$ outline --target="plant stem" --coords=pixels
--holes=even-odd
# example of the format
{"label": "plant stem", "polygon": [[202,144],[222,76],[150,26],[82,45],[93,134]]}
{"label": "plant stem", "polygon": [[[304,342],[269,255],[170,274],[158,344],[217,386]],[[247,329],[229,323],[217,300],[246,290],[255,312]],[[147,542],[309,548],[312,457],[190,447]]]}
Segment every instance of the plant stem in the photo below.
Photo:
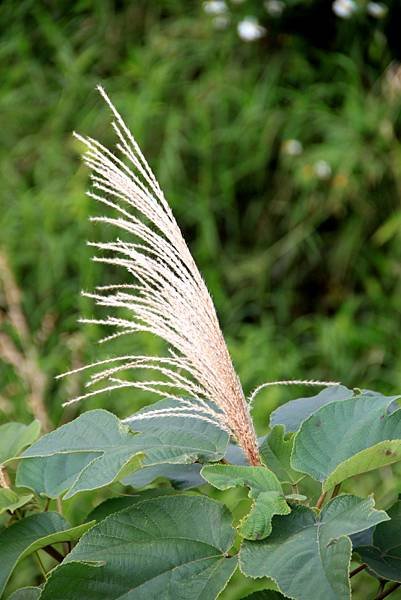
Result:
{"label": "plant stem", "polygon": [[341,483],[338,483],[334,488],[331,498],[332,498],[336,497],[339,493],[341,488]]}
{"label": "plant stem", "polygon": [[10,480],[6,469],[4,466],[0,466],[0,487],[2,487],[8,490],[11,486],[10,485]]}
{"label": "plant stem", "polygon": [[49,545],[42,548],[44,551],[58,562],[60,563],[64,560],[64,556],[57,550],[53,547],[53,546]]}
{"label": "plant stem", "polygon": [[352,571],[350,573],[350,578],[354,576],[360,572],[366,569],[368,565],[365,563],[363,563],[357,567]]}
{"label": "plant stem", "polygon": [[34,555],[39,566],[39,568],[43,576],[45,581],[47,580],[47,574],[42,561],[39,555],[39,552],[35,550]]}
{"label": "plant stem", "polygon": [[320,510],[323,504],[327,494],[327,492],[323,492],[320,496],[317,502],[316,507],[316,508]]}
{"label": "plant stem", "polygon": [[383,591],[376,596],[375,600],[381,600],[389,596],[390,594],[401,586],[401,583],[399,582],[394,582],[388,589]]}

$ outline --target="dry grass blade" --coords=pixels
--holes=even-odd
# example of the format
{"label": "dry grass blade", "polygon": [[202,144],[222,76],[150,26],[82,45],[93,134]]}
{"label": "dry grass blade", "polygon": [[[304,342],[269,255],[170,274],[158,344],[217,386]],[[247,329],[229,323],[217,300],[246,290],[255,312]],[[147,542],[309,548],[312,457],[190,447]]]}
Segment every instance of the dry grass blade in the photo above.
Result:
{"label": "dry grass blade", "polygon": [[[114,211],[112,215],[92,218],[133,236],[129,243],[118,238],[108,243],[92,243],[101,253],[94,260],[125,268],[133,278],[133,284],[99,287],[95,294],[87,294],[101,306],[128,311],[130,317],[126,319],[112,316],[94,322],[112,326],[117,331],[110,337],[137,332],[148,332],[158,336],[167,342],[170,356],[125,356],[106,360],[90,366],[103,368],[91,377],[88,385],[104,382],[104,386],[72,400],[68,404],[104,391],[126,387],[145,389],[155,394],[177,399],[183,407],[154,413],[155,417],[184,414],[216,422],[231,433],[243,449],[251,464],[259,464],[259,456],[254,428],[240,382],[236,374],[223,337],[212,300],[159,185],[133,137],[103,89],[98,88],[115,117],[112,124],[118,139],[118,157],[93,139],[76,135],[88,148],[83,160],[92,172],[92,189],[88,195]],[[117,378],[122,371],[144,369],[157,374],[161,379],[142,382]],[[152,413],[148,413],[147,418],[152,418]]]}

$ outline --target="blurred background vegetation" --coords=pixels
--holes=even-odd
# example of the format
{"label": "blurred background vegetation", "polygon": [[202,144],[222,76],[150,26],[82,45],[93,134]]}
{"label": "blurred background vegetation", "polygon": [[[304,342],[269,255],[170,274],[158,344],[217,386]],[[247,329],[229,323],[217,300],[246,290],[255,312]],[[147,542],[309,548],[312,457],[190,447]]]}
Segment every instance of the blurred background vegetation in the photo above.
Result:
{"label": "blurred background vegetation", "polygon": [[[128,122],[158,176],[211,291],[246,392],[262,381],[302,377],[339,380],[350,386],[374,387],[385,393],[401,390],[401,260],[401,144],[401,77],[400,2],[387,3],[313,0],[210,2],[159,0],[47,2],[32,0],[5,0],[1,6],[1,212],[2,294],[0,298],[2,359],[0,389],[3,418],[27,417],[25,400],[40,372],[43,380],[40,391],[54,424],[61,418],[60,404],[83,386],[81,380],[54,381],[55,374],[115,351],[95,345],[103,332],[77,324],[78,315],[92,316],[94,306],[78,292],[118,280],[122,275],[92,262],[85,240],[110,237],[111,232],[88,223],[87,217],[100,211],[85,194],[89,178],[78,157],[82,148],[70,135],[74,129],[114,144],[108,111],[93,88],[102,82]],[[261,428],[266,422],[266,411],[289,397],[289,389],[263,391],[254,409]],[[21,292],[21,306],[26,322],[25,335],[10,323],[10,282],[12,276]],[[103,398],[100,403],[126,412],[149,399],[138,392],[134,398],[130,396]],[[141,338],[123,343],[158,350],[158,341]]]}
{"label": "blurred background vegetation", "polygon": [[[28,421],[32,412],[49,428],[75,415],[62,413],[61,403],[83,390],[84,376],[55,381],[58,373],[117,352],[112,343],[105,349],[94,343],[104,334],[99,328],[79,325],[76,318],[95,314],[93,303],[79,295],[80,290],[121,280],[121,274],[93,262],[85,240],[110,238],[111,232],[88,222],[88,216],[100,210],[85,194],[89,176],[79,162],[80,144],[71,138],[73,129],[114,144],[108,111],[95,91],[96,83],[103,84],[136,136],[161,183],[214,298],[223,329],[246,392],[265,380],[304,378],[335,379],[351,387],[371,387],[385,393],[401,392],[401,203],[401,3],[397,0],[379,3],[362,0],[235,0],[202,2],[187,0],[79,0],[73,1],[3,0],[0,9],[1,114],[0,273],[0,422],[12,419]],[[125,416],[152,399],[139,392],[88,401],[76,411],[101,405]],[[259,433],[266,430],[268,411],[297,394],[297,390],[271,388],[261,393],[254,409]],[[118,352],[141,350],[163,351],[158,341],[144,336],[118,342]]]}

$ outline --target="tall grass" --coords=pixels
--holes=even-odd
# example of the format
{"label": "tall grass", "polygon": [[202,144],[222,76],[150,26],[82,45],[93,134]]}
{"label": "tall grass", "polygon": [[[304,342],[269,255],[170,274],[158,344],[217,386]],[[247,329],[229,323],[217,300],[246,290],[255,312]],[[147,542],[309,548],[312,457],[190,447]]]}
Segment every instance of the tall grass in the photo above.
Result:
{"label": "tall grass", "polygon": [[[400,388],[401,348],[396,335],[401,326],[400,295],[400,100],[385,71],[390,58],[385,42],[375,39],[367,50],[365,37],[324,51],[287,32],[249,45],[239,40],[234,26],[218,31],[197,2],[123,2],[117,6],[110,1],[45,4],[26,0],[17,4],[6,0],[0,9],[3,26],[0,56],[3,65],[0,97],[2,149],[1,242],[23,294],[23,309],[40,356],[41,367],[48,376],[46,401],[55,423],[61,418],[60,404],[72,395],[66,384],[81,388],[78,380],[68,384],[54,383],[53,375],[99,357],[92,343],[102,334],[95,326],[82,333],[76,322],[78,314],[96,312],[88,299],[78,299],[78,291],[118,277],[110,268],[89,262],[84,240],[106,237],[101,227],[88,224],[87,218],[94,210],[89,199],[83,199],[88,177],[78,160],[78,145],[70,135],[74,128],[108,140],[107,116],[93,91],[97,82],[104,84],[127,119],[159,179],[209,286],[246,392],[266,379],[319,378],[393,391]],[[0,374],[1,395],[12,415],[26,418],[25,398],[27,382],[7,363]],[[291,391],[270,389],[260,394],[255,407],[257,425],[263,430],[267,410],[290,396]],[[132,393],[110,398],[110,407],[118,403],[120,415],[132,408]],[[158,342],[150,338],[137,343],[155,354]],[[46,340],[39,335],[44,322],[54,323]],[[302,153],[293,155],[289,139],[302,143]],[[137,392],[134,402],[147,403],[146,393]],[[8,332],[18,345],[18,332]],[[120,340],[118,353],[128,350]],[[129,353],[137,350],[129,340]]]}

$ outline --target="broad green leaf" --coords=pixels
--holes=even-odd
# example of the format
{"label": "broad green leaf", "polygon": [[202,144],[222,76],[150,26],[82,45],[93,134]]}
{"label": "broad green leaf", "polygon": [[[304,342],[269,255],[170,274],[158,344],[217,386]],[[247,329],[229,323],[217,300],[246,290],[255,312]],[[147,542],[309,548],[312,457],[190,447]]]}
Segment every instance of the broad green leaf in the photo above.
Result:
{"label": "broad green leaf", "polygon": [[218,460],[224,455],[228,441],[228,435],[216,426],[200,419],[183,417],[175,417],[135,420],[135,427],[140,433],[134,433],[130,426],[123,424],[112,414],[104,410],[93,410],[85,413],[73,421],[44,436],[22,455],[23,461],[17,471],[17,485],[33,489],[37,492],[53,497],[58,496],[66,490],[65,498],[69,498],[79,492],[105,486],[117,479],[121,479],[142,466],[149,466],[161,463],[190,463],[196,460]]}
{"label": "broad green leaf", "polygon": [[19,455],[23,449],[34,442],[38,437],[40,433],[40,425],[39,421],[35,420],[28,425],[20,424],[22,423],[11,422],[0,426],[0,465],[6,463]]}
{"label": "broad green leaf", "polygon": [[317,516],[312,509],[301,506],[295,506],[289,516],[276,516],[273,521],[273,530],[270,536],[264,540],[255,542],[244,541],[240,551],[240,568],[245,575],[252,577],[268,576],[274,580],[282,593],[296,600],[310,600],[315,597],[318,589],[320,598],[327,600],[350,600],[349,569],[352,546],[348,536],[388,519],[384,511],[375,510],[373,498],[363,499],[348,495],[341,495],[330,501]]}
{"label": "broad green leaf", "polygon": [[378,524],[375,529],[373,535],[372,544],[367,546],[360,546],[355,548],[362,561],[368,564],[370,570],[378,577],[384,579],[401,582],[401,500],[398,500],[387,512],[391,520]]}
{"label": "broad green leaf", "polygon": [[225,490],[237,486],[247,486],[250,490],[249,497],[254,501],[250,512],[242,520],[239,527],[239,532],[244,538],[252,540],[266,538],[270,533],[272,528],[271,523],[273,515],[284,515],[290,513],[290,508],[286,502],[281,485],[276,476],[265,467],[250,467],[218,464],[205,466],[201,472],[202,477],[215,487],[221,490]]}
{"label": "broad green leaf", "polygon": [[[327,491],[339,483],[355,475],[370,471],[401,460],[401,439],[397,440],[387,440],[374,445],[357,453],[353,456],[339,464],[326,479],[322,487],[323,491]],[[401,426],[400,428],[400,436],[401,434]]]}
{"label": "broad green leaf", "polygon": [[149,499],[166,495],[177,493],[168,488],[156,488],[154,489],[146,490],[134,495],[126,495],[107,499],[92,510],[86,518],[86,521],[94,521],[99,522],[111,514]]}
{"label": "broad green leaf", "polygon": [[[205,484],[205,480],[201,477],[200,472],[202,465],[198,463],[192,464],[160,464],[153,466],[143,468],[125,478],[123,483],[131,486],[135,488],[141,488],[149,484],[159,477],[169,479],[174,488],[182,490],[198,487]],[[226,460],[231,464],[237,464],[248,465],[247,460],[241,448],[231,442],[229,442],[225,455]]]}
{"label": "broad green leaf", "polygon": [[234,540],[235,532],[232,527],[230,514],[224,506],[206,497],[196,496],[174,495],[145,501],[111,515],[102,521],[84,536],[61,565],[53,571],[42,592],[41,600],[74,600],[78,597],[88,600],[148,600],[159,598],[170,600],[192,599],[205,600],[214,600],[230,578],[237,565],[237,557],[228,558],[227,554]]}
{"label": "broad green leaf", "polygon": [[9,527],[0,531],[0,597],[11,574],[18,562],[33,552],[48,545],[60,542],[76,540],[94,524],[88,523],[72,528],[69,525],[58,513],[50,512],[35,514],[15,523]]}
{"label": "broad green leaf", "polygon": [[250,595],[246,596],[243,600],[278,600],[285,599],[285,596],[284,596],[279,592],[272,590],[260,590],[255,592]]}
{"label": "broad green leaf", "polygon": [[40,596],[42,590],[38,587],[25,587],[17,590],[8,597],[8,600],[38,600]]}
{"label": "broad green leaf", "polygon": [[284,404],[271,413],[270,418],[270,426],[283,425],[287,432],[294,432],[298,430],[303,421],[323,406],[335,401],[345,400],[353,397],[354,393],[343,385],[331,386],[324,389],[316,395],[297,399],[288,402]]}
{"label": "broad green leaf", "polygon": [[201,464],[196,463],[192,464],[162,464],[141,469],[125,478],[122,482],[135,488],[141,488],[148,485],[158,478],[165,478],[169,480],[174,488],[182,490],[198,487],[206,483],[200,475]]}
{"label": "broad green leaf", "polygon": [[72,487],[82,471],[93,461],[96,456],[100,457],[102,453],[88,452],[81,453],[57,454],[51,456],[35,458],[31,458],[20,461],[17,470],[15,483],[19,487],[29,488],[38,494],[53,498],[59,497],[67,490]]}
{"label": "broad green leaf", "polygon": [[217,425],[195,417],[191,418],[185,416],[163,417],[154,417],[150,419],[136,419],[150,411],[179,406],[177,400],[165,399],[145,407],[134,415],[128,424],[133,431],[141,433],[143,444],[146,439],[143,467],[165,463],[176,464],[188,464],[196,461],[203,462],[214,462],[220,460],[225,454],[228,448],[229,435]]}
{"label": "broad green leaf", "polygon": [[285,436],[285,431],[283,426],[279,425],[274,427],[266,437],[260,448],[261,457],[263,461],[276,475],[282,483],[286,483],[295,484],[303,478],[303,475],[296,471],[291,467],[291,456],[294,438],[292,434]]}
{"label": "broad green leaf", "polygon": [[366,392],[349,400],[331,403],[321,408],[304,422],[295,437],[292,459],[293,468],[308,474],[317,480],[323,482],[323,489],[326,490],[346,478],[399,460],[401,449],[401,409],[389,414],[388,408],[396,397],[387,397],[369,392]]}
{"label": "broad green leaf", "polygon": [[33,498],[33,494],[23,495],[19,495],[11,489],[4,488],[0,488],[0,515],[7,511],[13,512],[17,509],[23,506]]}

